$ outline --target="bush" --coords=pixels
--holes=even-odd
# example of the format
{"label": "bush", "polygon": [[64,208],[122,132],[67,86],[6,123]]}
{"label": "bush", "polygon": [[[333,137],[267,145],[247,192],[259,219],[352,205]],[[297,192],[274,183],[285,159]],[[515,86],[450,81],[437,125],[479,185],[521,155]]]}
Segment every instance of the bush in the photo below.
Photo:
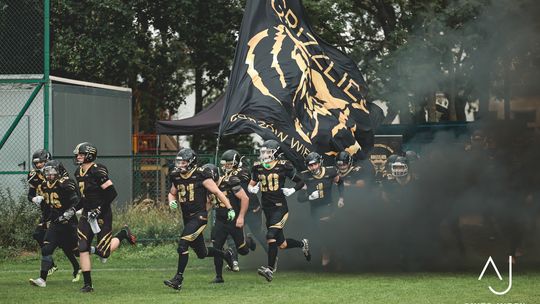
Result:
{"label": "bush", "polygon": [[113,233],[119,230],[125,224],[129,224],[130,229],[137,235],[138,240],[142,243],[155,243],[168,242],[177,240],[182,228],[182,220],[180,211],[171,211],[168,206],[162,204],[158,205],[151,200],[144,200],[134,206],[123,208],[116,208],[113,212]]}
{"label": "bush", "polygon": [[36,250],[38,246],[34,239],[32,238],[32,234],[38,222],[40,214],[39,208],[27,201],[25,197],[14,198],[9,189],[0,189],[0,258],[14,256],[25,250]]}

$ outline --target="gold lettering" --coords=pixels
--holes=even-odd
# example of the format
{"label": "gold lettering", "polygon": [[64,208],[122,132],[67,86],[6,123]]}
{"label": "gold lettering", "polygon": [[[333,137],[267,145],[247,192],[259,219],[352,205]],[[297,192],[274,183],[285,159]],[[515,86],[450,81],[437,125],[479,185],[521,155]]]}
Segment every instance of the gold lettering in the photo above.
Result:
{"label": "gold lettering", "polygon": [[286,21],[289,26],[290,27],[294,29],[295,28],[298,26],[298,18],[293,14],[295,13],[291,11],[293,10],[288,10],[285,16]]}
{"label": "gold lettering", "polygon": [[[273,0],[271,3],[273,9],[280,18],[280,19],[285,15],[283,9],[287,8],[286,7],[286,2],[284,1],[279,1],[282,3],[277,5],[279,6],[276,6],[276,0]],[[278,11],[276,8],[282,9]]]}
{"label": "gold lettering", "polygon": [[352,86],[356,87],[357,90],[359,90],[359,86],[353,79],[349,79],[349,83],[348,84],[344,90],[344,91],[355,103],[357,100],[357,98],[353,95],[349,91]]}
{"label": "gold lettering", "polygon": [[342,87],[341,86],[345,81],[348,75],[349,74],[345,72],[345,75],[344,73],[343,77],[337,85],[338,87]]}

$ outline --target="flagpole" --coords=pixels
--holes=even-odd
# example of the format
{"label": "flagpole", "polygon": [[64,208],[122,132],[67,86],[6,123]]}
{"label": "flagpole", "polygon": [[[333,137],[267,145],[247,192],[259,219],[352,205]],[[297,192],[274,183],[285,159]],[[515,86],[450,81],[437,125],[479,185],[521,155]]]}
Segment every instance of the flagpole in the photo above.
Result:
{"label": "flagpole", "polygon": [[217,165],[218,163],[217,161],[219,149],[220,137],[219,133],[217,137],[217,138],[215,154],[214,165],[218,166]]}

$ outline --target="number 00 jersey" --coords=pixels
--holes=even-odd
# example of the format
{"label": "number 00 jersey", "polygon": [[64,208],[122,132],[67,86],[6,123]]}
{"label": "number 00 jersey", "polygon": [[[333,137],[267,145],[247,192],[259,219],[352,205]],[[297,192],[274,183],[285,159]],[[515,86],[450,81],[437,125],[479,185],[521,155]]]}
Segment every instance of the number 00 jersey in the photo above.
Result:
{"label": "number 00 jersey", "polygon": [[[82,200],[82,206],[86,211],[97,208],[102,205],[104,200],[103,194],[104,190],[100,186],[109,180],[108,171],[106,167],[100,164],[93,164],[85,172],[81,166],[75,171],[75,178],[81,194]],[[106,206],[102,206],[102,211],[106,211],[111,205]]]}
{"label": "number 00 jersey", "polygon": [[259,185],[262,195],[262,206],[265,208],[269,207],[280,206],[279,204],[286,206],[286,201],[285,196],[282,191],[287,177],[293,179],[296,171],[292,163],[287,160],[276,160],[269,168],[265,168],[262,163],[255,163],[252,169],[252,180],[260,183]]}
{"label": "number 00 jersey", "polygon": [[204,186],[203,183],[206,179],[212,179],[212,173],[209,168],[196,167],[190,171],[184,174],[181,173],[177,170],[173,170],[170,175],[170,181],[172,185],[174,185],[177,190],[177,199],[181,206],[183,217],[188,217],[203,211],[206,211],[206,207],[208,191]]}
{"label": "number 00 jersey", "polygon": [[44,197],[44,202],[49,211],[47,220],[55,220],[65,212],[68,208],[76,206],[79,201],[79,197],[76,185],[74,181],[68,177],[63,177],[52,183],[45,181],[41,184],[42,194]]}

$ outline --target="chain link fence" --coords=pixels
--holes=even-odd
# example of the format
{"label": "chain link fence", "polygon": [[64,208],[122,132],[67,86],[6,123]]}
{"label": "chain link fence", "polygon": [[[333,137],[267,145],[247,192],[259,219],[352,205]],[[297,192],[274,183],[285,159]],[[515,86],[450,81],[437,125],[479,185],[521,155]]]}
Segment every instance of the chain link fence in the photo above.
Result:
{"label": "chain link fence", "polygon": [[46,129],[47,104],[44,100],[48,97],[45,91],[46,60],[45,54],[48,37],[45,33],[45,20],[48,15],[44,8],[48,6],[48,1],[22,0],[0,0],[0,99],[2,103],[0,107],[0,189],[16,197],[26,192],[26,179],[28,171],[32,168],[31,161],[32,152],[43,147],[46,142]]}

